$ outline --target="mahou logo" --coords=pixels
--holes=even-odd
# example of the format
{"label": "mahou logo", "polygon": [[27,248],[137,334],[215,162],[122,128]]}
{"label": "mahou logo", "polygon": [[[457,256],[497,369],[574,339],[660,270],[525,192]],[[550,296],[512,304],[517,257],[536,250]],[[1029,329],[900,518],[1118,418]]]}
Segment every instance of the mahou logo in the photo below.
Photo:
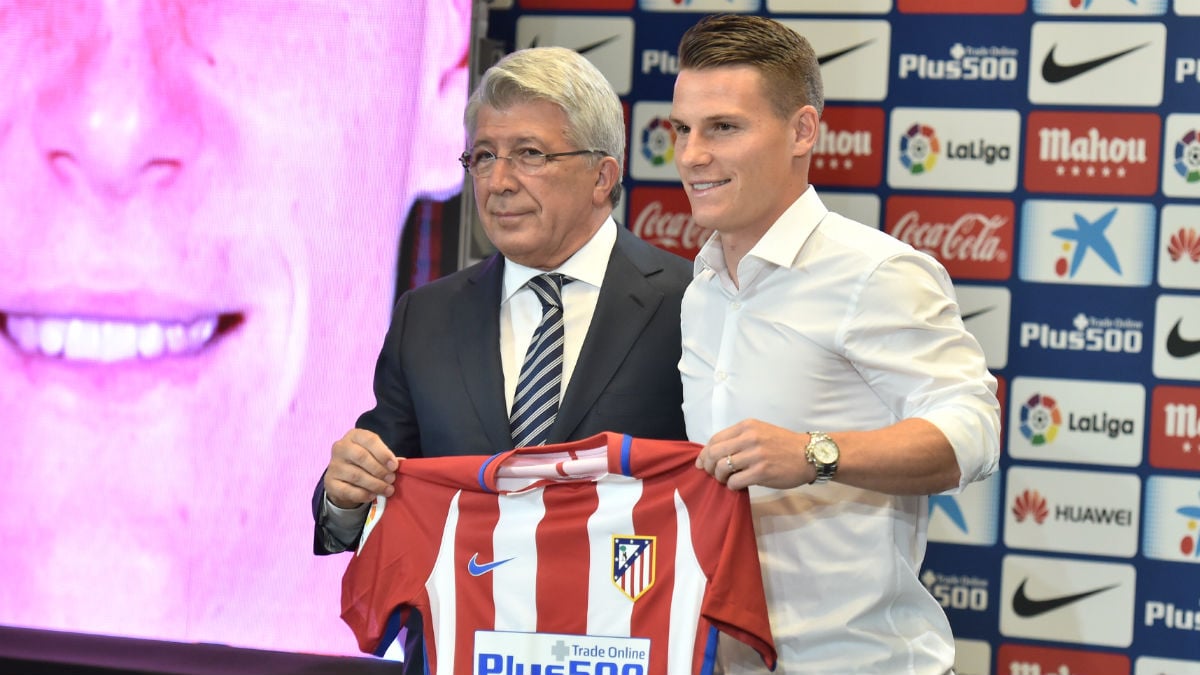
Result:
{"label": "mahou logo", "polygon": [[824,186],[873,187],[880,185],[882,175],[885,137],[884,130],[884,113],[881,108],[869,107],[846,107],[828,106],[823,111],[819,137],[813,153],[810,182]]}
{"label": "mahou logo", "polygon": [[692,260],[712,232],[698,226],[693,219],[685,191],[681,188],[633,188],[630,197],[630,216],[632,232],[649,243]]}
{"label": "mahou logo", "polygon": [[1015,206],[1012,201],[1000,199],[938,198],[896,196],[888,199],[885,219],[887,232],[896,238],[938,259],[955,279],[1007,280],[1011,276]]}
{"label": "mahou logo", "polygon": [[1155,113],[1065,113],[1036,111],[1029,114],[1026,139],[1025,176],[1026,188],[1032,192],[1062,192],[1088,194],[1149,196],[1157,191],[1161,144],[1161,119]]}
{"label": "mahou logo", "polygon": [[1168,469],[1200,471],[1200,387],[1158,386],[1153,390],[1151,409],[1151,426],[1149,460],[1152,467]]}

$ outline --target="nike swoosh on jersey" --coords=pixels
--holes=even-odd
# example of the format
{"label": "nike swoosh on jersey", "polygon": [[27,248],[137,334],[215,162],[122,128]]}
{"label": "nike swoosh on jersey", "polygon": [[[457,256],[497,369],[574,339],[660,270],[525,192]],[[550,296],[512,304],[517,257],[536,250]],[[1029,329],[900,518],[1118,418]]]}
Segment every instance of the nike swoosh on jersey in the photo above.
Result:
{"label": "nike swoosh on jersey", "polygon": [[1111,54],[1087,61],[1070,64],[1060,64],[1055,59],[1055,52],[1057,45],[1052,46],[1043,62],[1042,71],[1042,76],[1045,81],[1052,84],[1057,84],[1067,81],[1133,52],[1145,47],[1151,43],[1144,44]]}
{"label": "nike swoosh on jersey", "polygon": [[871,39],[835,52],[817,56],[818,65],[822,65],[860,49],[876,41]]}
{"label": "nike swoosh on jersey", "polygon": [[1084,599],[1093,595],[1115,588],[1118,584],[1111,585],[1079,593],[1062,596],[1040,599],[1031,599],[1025,593],[1026,579],[1021,582],[1012,600],[1012,608],[1015,614],[1022,617],[1034,617]]}
{"label": "nike swoosh on jersey", "polygon": [[1200,352],[1200,339],[1194,339],[1190,340],[1183,338],[1180,332],[1180,328],[1182,321],[1182,317],[1176,323],[1171,330],[1167,338],[1166,347],[1168,354],[1177,358],[1186,358],[1192,356]]}
{"label": "nike swoosh on jersey", "polygon": [[514,559],[512,558],[481,564],[477,562],[478,552],[471,557],[468,563],[468,572],[473,576],[480,576],[487,573],[504,564]]}

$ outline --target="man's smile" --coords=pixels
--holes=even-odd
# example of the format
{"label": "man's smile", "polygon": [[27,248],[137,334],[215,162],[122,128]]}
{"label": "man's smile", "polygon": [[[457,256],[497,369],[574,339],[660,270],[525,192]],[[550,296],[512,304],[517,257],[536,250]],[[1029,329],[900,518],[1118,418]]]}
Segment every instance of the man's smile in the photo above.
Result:
{"label": "man's smile", "polygon": [[730,182],[729,179],[719,181],[701,182],[693,182],[690,184],[694,192],[695,191],[702,191],[718,187],[726,184]]}

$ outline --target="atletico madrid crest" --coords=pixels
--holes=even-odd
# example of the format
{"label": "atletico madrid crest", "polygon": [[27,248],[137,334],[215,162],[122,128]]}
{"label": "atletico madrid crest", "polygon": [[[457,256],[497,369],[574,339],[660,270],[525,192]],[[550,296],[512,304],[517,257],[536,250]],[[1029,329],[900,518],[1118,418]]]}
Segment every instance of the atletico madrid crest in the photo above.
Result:
{"label": "atletico madrid crest", "polygon": [[612,577],[614,583],[630,600],[636,600],[653,586],[655,579],[656,536],[614,535],[612,539],[613,560]]}

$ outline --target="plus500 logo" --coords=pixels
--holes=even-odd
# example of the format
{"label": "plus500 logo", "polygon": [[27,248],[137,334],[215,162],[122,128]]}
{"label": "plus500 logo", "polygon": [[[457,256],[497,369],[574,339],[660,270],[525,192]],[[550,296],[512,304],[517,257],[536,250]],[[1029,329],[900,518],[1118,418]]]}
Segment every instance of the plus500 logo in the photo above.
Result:
{"label": "plus500 logo", "polygon": [[968,56],[955,60],[946,60],[930,59],[926,55],[910,54],[901,54],[899,60],[899,77],[906,80],[910,74],[920,79],[941,80],[953,80],[1012,81],[1018,77],[1018,59],[1014,57],[978,56]]}
{"label": "plus500 logo", "polygon": [[988,580],[970,576],[951,575],[942,574],[927,570],[921,577],[922,581],[941,606],[948,609],[978,611],[984,611],[989,607]]}
{"label": "plus500 logo", "polygon": [[1141,326],[1129,327],[1120,325],[1104,326],[1092,325],[1082,329],[1070,330],[1053,328],[1047,324],[1027,322],[1021,324],[1020,335],[1020,344],[1023,348],[1035,345],[1044,349],[1057,350],[1140,354],[1143,347],[1143,338]]}

